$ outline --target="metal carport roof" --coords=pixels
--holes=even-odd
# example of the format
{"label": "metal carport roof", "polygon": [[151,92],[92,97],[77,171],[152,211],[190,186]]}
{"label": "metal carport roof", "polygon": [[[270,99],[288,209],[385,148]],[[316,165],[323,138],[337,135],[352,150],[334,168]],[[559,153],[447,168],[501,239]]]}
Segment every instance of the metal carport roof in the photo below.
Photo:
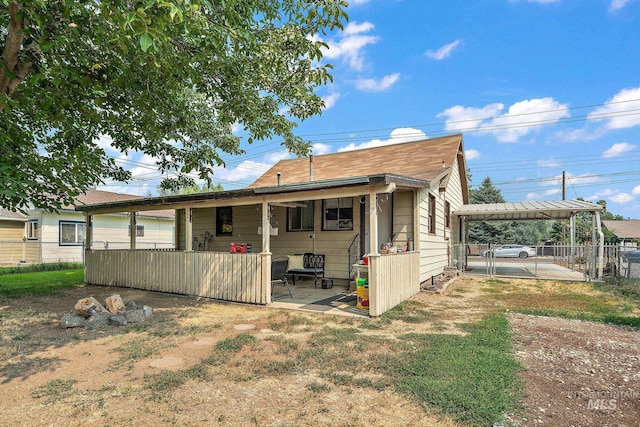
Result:
{"label": "metal carport roof", "polygon": [[520,202],[514,203],[478,204],[463,205],[452,213],[464,218],[471,222],[480,221],[515,220],[562,220],[569,219],[574,215],[581,212],[590,212],[601,211],[605,207],[590,202],[578,200],[567,200],[561,201]]}

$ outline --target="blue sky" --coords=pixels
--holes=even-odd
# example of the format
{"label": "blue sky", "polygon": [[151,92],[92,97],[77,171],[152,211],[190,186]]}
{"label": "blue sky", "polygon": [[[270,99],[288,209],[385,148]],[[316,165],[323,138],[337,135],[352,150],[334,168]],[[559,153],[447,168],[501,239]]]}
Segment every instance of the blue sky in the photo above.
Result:
{"label": "blue sky", "polygon": [[[474,188],[488,175],[508,201],[561,200],[561,172],[566,171],[566,199],[607,200],[608,211],[631,218],[640,218],[640,5],[640,0],[459,0],[437,1],[411,0],[355,0],[348,7],[349,23],[344,30],[322,38],[329,46],[324,60],[334,65],[334,83],[317,91],[327,103],[323,114],[301,123],[296,133],[313,142],[315,155],[462,132]],[[227,159],[227,168],[217,170],[214,179],[229,190],[247,185],[277,161],[289,156],[276,140],[245,146],[247,156]],[[154,159],[136,153],[121,157],[121,164],[133,170],[134,178],[128,185],[110,184],[101,189],[142,195],[155,194],[159,176],[154,171]]]}

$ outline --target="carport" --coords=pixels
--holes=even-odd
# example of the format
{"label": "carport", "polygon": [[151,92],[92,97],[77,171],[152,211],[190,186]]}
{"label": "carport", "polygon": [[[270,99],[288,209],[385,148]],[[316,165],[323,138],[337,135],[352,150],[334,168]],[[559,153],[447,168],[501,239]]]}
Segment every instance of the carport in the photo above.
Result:
{"label": "carport", "polygon": [[[601,228],[600,213],[605,207],[590,202],[579,200],[566,200],[562,201],[549,201],[464,205],[451,214],[457,219],[452,223],[458,225],[459,242],[463,248],[467,248],[468,230],[470,222],[495,221],[551,220],[570,220],[570,227],[571,247],[575,246],[575,235],[576,225],[575,216],[580,213],[589,212],[592,216],[592,242],[589,260],[590,268],[590,279],[602,278],[603,273],[604,245],[604,238]],[[467,253],[464,249],[460,255],[464,261],[457,264],[460,271],[467,263]],[[595,274],[597,266],[597,277]]]}

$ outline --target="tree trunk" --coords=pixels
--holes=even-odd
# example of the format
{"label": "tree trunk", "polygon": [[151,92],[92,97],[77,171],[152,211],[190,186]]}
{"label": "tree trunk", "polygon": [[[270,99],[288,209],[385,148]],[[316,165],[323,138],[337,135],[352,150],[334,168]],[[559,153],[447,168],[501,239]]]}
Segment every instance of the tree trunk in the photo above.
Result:
{"label": "tree trunk", "polygon": [[31,62],[21,62],[20,55],[22,50],[24,37],[23,31],[25,27],[25,20],[24,16],[20,16],[21,6],[16,2],[10,2],[8,6],[10,18],[10,21],[7,30],[6,42],[2,54],[2,59],[3,63],[0,72],[0,92],[11,98],[16,89],[28,74],[31,66]]}

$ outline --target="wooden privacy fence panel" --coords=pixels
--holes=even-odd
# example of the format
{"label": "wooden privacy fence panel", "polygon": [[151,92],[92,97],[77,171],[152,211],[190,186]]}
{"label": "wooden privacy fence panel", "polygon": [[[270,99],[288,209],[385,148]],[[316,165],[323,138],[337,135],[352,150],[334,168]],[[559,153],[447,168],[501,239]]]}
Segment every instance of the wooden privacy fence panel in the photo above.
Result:
{"label": "wooden privacy fence panel", "polygon": [[270,277],[263,270],[269,266],[271,256],[258,253],[242,254],[203,252],[173,252],[146,250],[86,250],[85,267],[85,281],[91,284],[127,287],[148,290],[199,296],[229,301],[259,304],[267,304],[270,293],[270,282],[263,282],[263,277]]}
{"label": "wooden privacy fence panel", "polygon": [[372,256],[370,260],[369,293],[369,305],[370,316],[377,317],[420,292],[419,269],[419,252],[406,252],[406,253]]}

